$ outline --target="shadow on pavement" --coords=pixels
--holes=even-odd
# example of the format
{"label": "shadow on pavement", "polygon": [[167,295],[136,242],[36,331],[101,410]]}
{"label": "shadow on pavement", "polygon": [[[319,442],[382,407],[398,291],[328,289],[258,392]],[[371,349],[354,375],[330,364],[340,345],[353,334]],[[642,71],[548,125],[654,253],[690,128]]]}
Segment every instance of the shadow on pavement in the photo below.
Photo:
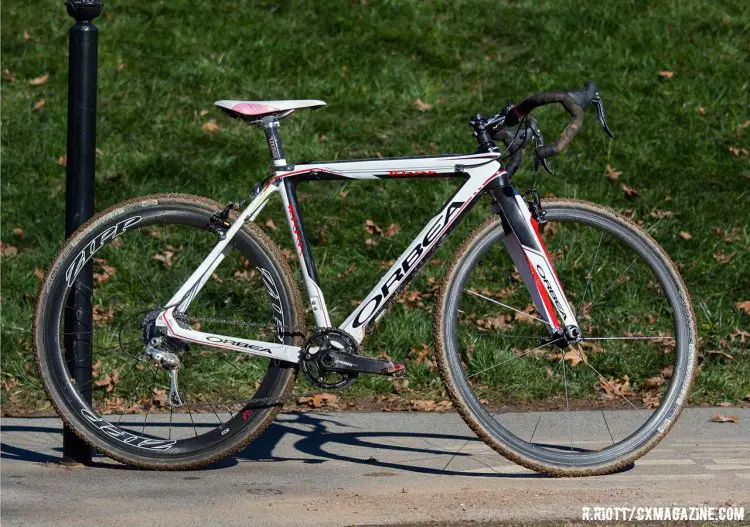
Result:
{"label": "shadow on pavement", "polygon": [[[270,426],[259,438],[237,454],[201,468],[200,470],[212,470],[230,467],[241,461],[269,462],[274,461],[295,461],[307,464],[318,464],[333,460],[383,468],[429,474],[477,477],[528,478],[542,478],[547,476],[532,473],[508,474],[493,472],[474,473],[448,469],[454,459],[472,456],[460,450],[468,443],[480,443],[479,439],[462,435],[415,432],[364,432],[335,418],[318,414],[299,413],[284,415]],[[59,463],[62,455],[61,427],[13,424],[2,426],[3,440],[0,444],[0,458],[4,459],[40,463]],[[447,461],[442,467],[414,465],[413,460],[395,461],[374,457],[385,450],[386,459],[390,453],[409,453],[439,456]],[[25,446],[12,445],[13,437],[12,432],[31,434],[35,433],[52,434],[59,439],[59,445],[51,448],[45,439],[37,439],[43,454]],[[301,456],[282,456],[274,453],[278,444],[289,436],[299,437],[294,441],[294,449]],[[134,470],[139,470],[111,461],[107,457],[95,456],[93,467]],[[462,446],[453,453],[431,443],[440,440],[463,441]],[[372,455],[361,457],[346,453],[348,446],[372,450]],[[424,447],[393,443],[399,439],[420,439]],[[330,430],[332,426],[357,430],[343,432]],[[59,455],[49,455],[50,449]]]}

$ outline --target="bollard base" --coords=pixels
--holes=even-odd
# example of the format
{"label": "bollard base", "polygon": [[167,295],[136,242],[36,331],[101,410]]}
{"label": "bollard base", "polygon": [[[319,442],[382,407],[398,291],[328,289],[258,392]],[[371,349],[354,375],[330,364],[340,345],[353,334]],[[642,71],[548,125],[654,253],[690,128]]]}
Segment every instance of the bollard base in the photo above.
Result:
{"label": "bollard base", "polygon": [[92,461],[91,451],[90,447],[65,425],[63,433],[63,454],[61,464],[67,466],[75,466],[79,465],[83,466],[90,465]]}

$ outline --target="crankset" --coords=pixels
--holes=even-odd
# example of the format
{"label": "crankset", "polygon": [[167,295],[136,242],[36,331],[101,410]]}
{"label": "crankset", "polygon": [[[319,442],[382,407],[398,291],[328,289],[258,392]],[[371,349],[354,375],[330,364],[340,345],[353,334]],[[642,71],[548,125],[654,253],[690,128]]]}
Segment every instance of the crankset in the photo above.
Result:
{"label": "crankset", "polygon": [[307,340],[303,346],[301,368],[306,378],[315,385],[325,389],[340,389],[350,386],[356,379],[360,373],[394,376],[400,376],[404,374],[405,368],[403,364],[358,355],[358,344],[347,332],[334,328],[317,329]]}

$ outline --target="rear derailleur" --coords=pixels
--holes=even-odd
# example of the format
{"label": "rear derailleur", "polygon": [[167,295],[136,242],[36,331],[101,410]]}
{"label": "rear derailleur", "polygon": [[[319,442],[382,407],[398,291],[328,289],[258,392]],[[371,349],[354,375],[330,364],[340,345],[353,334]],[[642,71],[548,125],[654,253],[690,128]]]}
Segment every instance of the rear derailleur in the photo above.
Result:
{"label": "rear derailleur", "polygon": [[177,354],[171,351],[162,337],[154,337],[146,344],[144,355],[152,360],[158,365],[168,372],[170,380],[170,388],[166,403],[171,407],[176,408],[184,406],[184,394],[181,394],[178,389],[178,371],[181,365],[181,360]]}

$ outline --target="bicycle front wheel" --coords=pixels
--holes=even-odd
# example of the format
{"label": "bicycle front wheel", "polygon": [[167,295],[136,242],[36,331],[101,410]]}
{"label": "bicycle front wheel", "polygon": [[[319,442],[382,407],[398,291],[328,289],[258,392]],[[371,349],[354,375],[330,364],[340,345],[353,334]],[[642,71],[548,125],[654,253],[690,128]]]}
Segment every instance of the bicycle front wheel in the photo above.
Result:
{"label": "bicycle front wheel", "polygon": [[[40,370],[47,392],[63,420],[85,441],[114,459],[146,468],[173,469],[196,467],[235,452],[261,434],[281,408],[279,404],[253,404],[283,398],[295,381],[297,366],[261,357],[195,344],[169,341],[168,351],[178,358],[176,390],[171,390],[170,371],[145,353],[145,343],[158,333],[154,323],[156,316],[217,243],[217,231],[211,227],[211,215],[222,209],[218,203],[194,196],[166,194],[138,198],[104,211],[78,230],[58,255],[43,282],[36,310],[34,336]],[[221,263],[191,304],[184,323],[211,333],[299,345],[302,339],[294,329],[302,323],[301,300],[289,266],[276,245],[256,225],[246,224],[234,237]],[[78,384],[74,372],[82,364],[65,352],[83,345],[92,347],[93,373],[92,381]],[[90,297],[94,324],[82,326],[79,306]],[[72,301],[80,292],[78,303]]]}
{"label": "bicycle front wheel", "polygon": [[555,199],[544,202],[548,222],[541,234],[583,333],[583,342],[563,348],[544,340],[548,333],[502,242],[504,234],[500,219],[492,219],[477,229],[460,249],[446,277],[436,311],[436,361],[451,398],[464,420],[488,445],[511,460],[532,469],[553,475],[576,476],[604,474],[622,469],[653,448],[672,427],[686,399],[694,374],[697,341],[694,315],[686,288],[672,261],[644,230],[613,212],[588,202]]}

